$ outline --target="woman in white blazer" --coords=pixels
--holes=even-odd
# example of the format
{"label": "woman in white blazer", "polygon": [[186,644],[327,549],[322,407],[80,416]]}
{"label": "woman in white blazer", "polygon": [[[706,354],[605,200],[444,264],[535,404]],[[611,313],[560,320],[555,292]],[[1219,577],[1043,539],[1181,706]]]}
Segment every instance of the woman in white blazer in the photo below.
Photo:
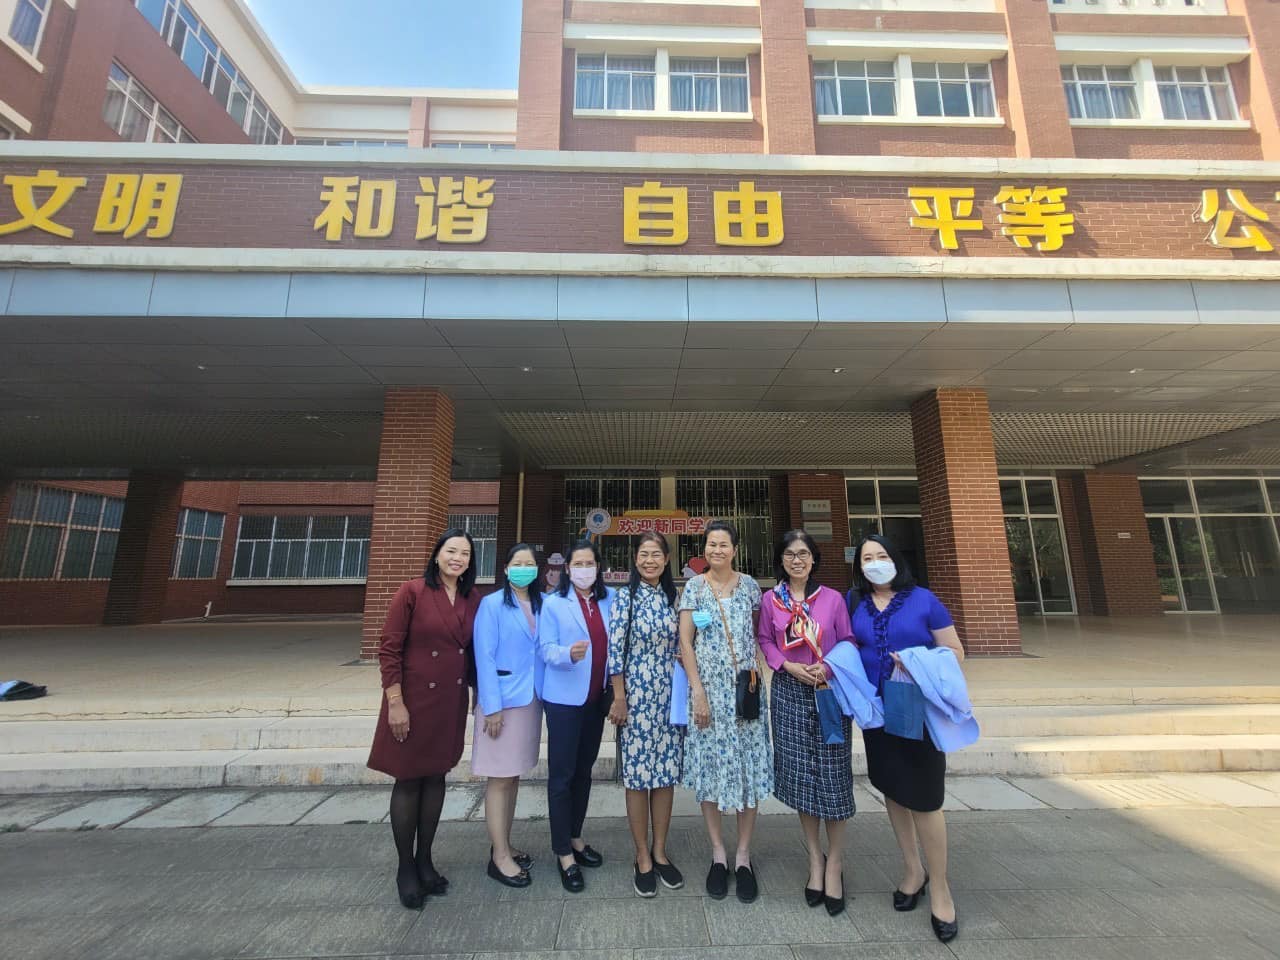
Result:
{"label": "woman in white blazer", "polygon": [[472,743],[472,774],[488,778],[485,794],[485,817],[492,845],[487,875],[507,886],[521,888],[531,884],[529,869],[533,859],[510,846],[510,835],[520,778],[537,765],[542,726],[541,706],[535,694],[542,674],[542,662],[536,654],[537,625],[544,597],[533,586],[539,571],[532,546],[520,542],[507,551],[503,589],[482,599],[473,627],[473,646],[476,666],[477,696]]}
{"label": "woman in white blazer", "polygon": [[548,736],[548,808],[553,850],[556,856],[564,889],[575,894],[586,888],[580,867],[599,867],[604,858],[582,840],[582,832],[590,796],[592,771],[599,749],[607,707],[604,697],[607,675],[608,627],[614,591],[605,587],[600,575],[602,566],[598,549],[591,541],[577,541],[568,552],[568,576],[562,580],[557,592],[545,597],[537,635],[538,652],[545,666],[539,693],[544,706]]}

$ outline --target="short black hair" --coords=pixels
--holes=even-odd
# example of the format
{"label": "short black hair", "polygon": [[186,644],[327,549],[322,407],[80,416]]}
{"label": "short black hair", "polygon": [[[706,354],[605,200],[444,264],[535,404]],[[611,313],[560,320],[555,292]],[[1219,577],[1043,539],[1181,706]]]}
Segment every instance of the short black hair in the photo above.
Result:
{"label": "short black hair", "polygon": [[916,586],[916,581],[904,556],[892,542],[880,534],[869,534],[858,540],[853,569],[853,581],[860,594],[865,596],[872,592],[874,585],[869,582],[862,570],[861,556],[864,545],[868,542],[876,543],[886,550],[897,571],[889,586],[898,593]]}
{"label": "short black hair", "polygon": [[729,537],[733,546],[737,547],[739,539],[737,528],[731,521],[726,520],[716,519],[707,524],[704,530],[704,550],[708,537],[714,532],[725,532]]}
{"label": "short black hair", "polygon": [[574,552],[581,550],[590,550],[594,557],[597,569],[597,577],[592,589],[592,598],[598,602],[606,597],[607,591],[603,578],[603,564],[599,548],[593,540],[581,539],[572,543],[566,551],[565,571],[558,587],[559,596],[567,597],[572,586],[571,567]]}
{"label": "short black hair", "polygon": [[450,527],[443,532],[432,551],[423,575],[426,583],[433,589],[440,589],[441,585],[439,578],[438,556],[448,540],[459,537],[464,538],[468,543],[471,551],[467,570],[459,577],[458,592],[467,597],[475,583],[477,572],[477,558],[474,542],[470,534],[460,528]]}
{"label": "short black hair", "polygon": [[[517,606],[510,582],[506,579],[505,571],[517,553],[526,550],[534,555],[536,565],[536,553],[531,545],[527,543],[521,542],[515,544],[508,550],[502,571],[503,581],[503,601],[505,605],[513,608]],[[535,615],[539,613],[542,605],[542,593],[535,588],[528,590],[531,609]]]}
{"label": "short black hair", "polygon": [[805,589],[806,597],[819,586],[814,576],[821,562],[821,552],[816,542],[808,532],[802,529],[793,529],[785,533],[775,546],[774,557],[774,565],[775,579],[780,583],[789,582],[790,576],[784,565],[783,556],[789,546],[797,541],[802,542],[811,553],[813,558],[813,564]]}
{"label": "short black hair", "polygon": [[[658,586],[666,597],[669,606],[675,608],[677,592],[668,562],[663,569]],[[670,547],[664,535],[651,531],[639,534],[635,546],[637,553],[642,545],[648,542],[654,543],[660,546],[665,557],[669,560]],[[630,594],[633,598],[642,579],[637,565],[633,562],[629,580]]]}

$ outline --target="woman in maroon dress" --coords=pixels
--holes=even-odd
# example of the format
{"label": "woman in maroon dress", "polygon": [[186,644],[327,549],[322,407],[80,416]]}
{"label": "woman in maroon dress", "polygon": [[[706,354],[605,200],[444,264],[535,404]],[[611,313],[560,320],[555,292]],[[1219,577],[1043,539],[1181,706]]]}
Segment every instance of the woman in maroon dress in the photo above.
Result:
{"label": "woman in maroon dress", "polygon": [[472,539],[463,530],[447,529],[435,546],[423,576],[402,585],[394,597],[383,630],[379,656],[384,697],[367,766],[395,778],[390,805],[390,818],[399,861],[397,888],[402,904],[411,909],[421,909],[425,896],[444,893],[449,882],[433,868],[431,850],[445,797],[445,775],[459,762],[463,749],[469,694],[468,679],[474,617],[481,598],[473,589],[476,571]]}

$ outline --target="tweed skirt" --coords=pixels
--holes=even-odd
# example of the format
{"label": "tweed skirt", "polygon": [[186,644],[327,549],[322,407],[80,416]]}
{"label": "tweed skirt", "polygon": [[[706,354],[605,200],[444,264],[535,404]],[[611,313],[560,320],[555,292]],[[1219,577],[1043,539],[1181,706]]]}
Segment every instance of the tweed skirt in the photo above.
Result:
{"label": "tweed skirt", "polygon": [[776,672],[771,679],[771,714],[774,751],[775,783],[774,794],[783,803],[799,812],[825,820],[845,820],[855,814],[851,762],[851,722],[846,716],[843,725],[844,743],[835,745],[824,744],[813,688],[782,672]]}

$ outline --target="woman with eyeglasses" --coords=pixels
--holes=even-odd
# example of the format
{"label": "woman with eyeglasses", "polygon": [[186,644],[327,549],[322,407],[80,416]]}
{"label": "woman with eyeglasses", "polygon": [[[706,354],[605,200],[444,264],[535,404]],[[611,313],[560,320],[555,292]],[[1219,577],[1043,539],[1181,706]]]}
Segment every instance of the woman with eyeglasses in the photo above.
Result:
{"label": "woman with eyeglasses", "polygon": [[[667,856],[666,848],[673,807],[674,787],[682,775],[683,731],[671,724],[672,674],[679,643],[675,585],[669,567],[669,545],[663,535],[649,531],[639,536],[629,586],[617,592],[611,616],[608,671],[613,688],[613,702],[608,719],[618,727],[627,813],[636,853],[633,887],[638,897],[656,896],[658,878],[667,889],[679,889],[685,884],[681,873]],[[652,822],[652,845],[648,840]]]}
{"label": "woman with eyeglasses", "polygon": [[[854,815],[849,718],[842,718],[842,744],[826,744],[816,702],[817,689],[826,685],[829,673],[822,659],[836,644],[853,636],[848,610],[840,594],[814,580],[815,569],[821,562],[821,552],[810,534],[798,529],[786,532],[774,550],[776,585],[762,603],[757,640],[771,671],[771,694],[775,797],[798,812],[808,852],[808,879],[803,895],[809,907],[823,905],[832,917],[845,910],[842,861],[845,822]],[[824,858],[820,833],[825,825],[828,849]]]}
{"label": "woman with eyeglasses", "polygon": [[592,769],[599,751],[605,716],[603,696],[607,680],[608,626],[615,592],[603,584],[600,553],[593,542],[581,539],[568,552],[567,577],[562,580],[556,593],[546,596],[537,634],[538,652],[545,665],[542,684],[542,698],[547,730],[548,758],[548,810],[553,850],[557,858],[562,885],[567,892],[580,893],[586,888],[580,867],[600,867],[604,857],[585,842],[582,836],[591,791]]}

